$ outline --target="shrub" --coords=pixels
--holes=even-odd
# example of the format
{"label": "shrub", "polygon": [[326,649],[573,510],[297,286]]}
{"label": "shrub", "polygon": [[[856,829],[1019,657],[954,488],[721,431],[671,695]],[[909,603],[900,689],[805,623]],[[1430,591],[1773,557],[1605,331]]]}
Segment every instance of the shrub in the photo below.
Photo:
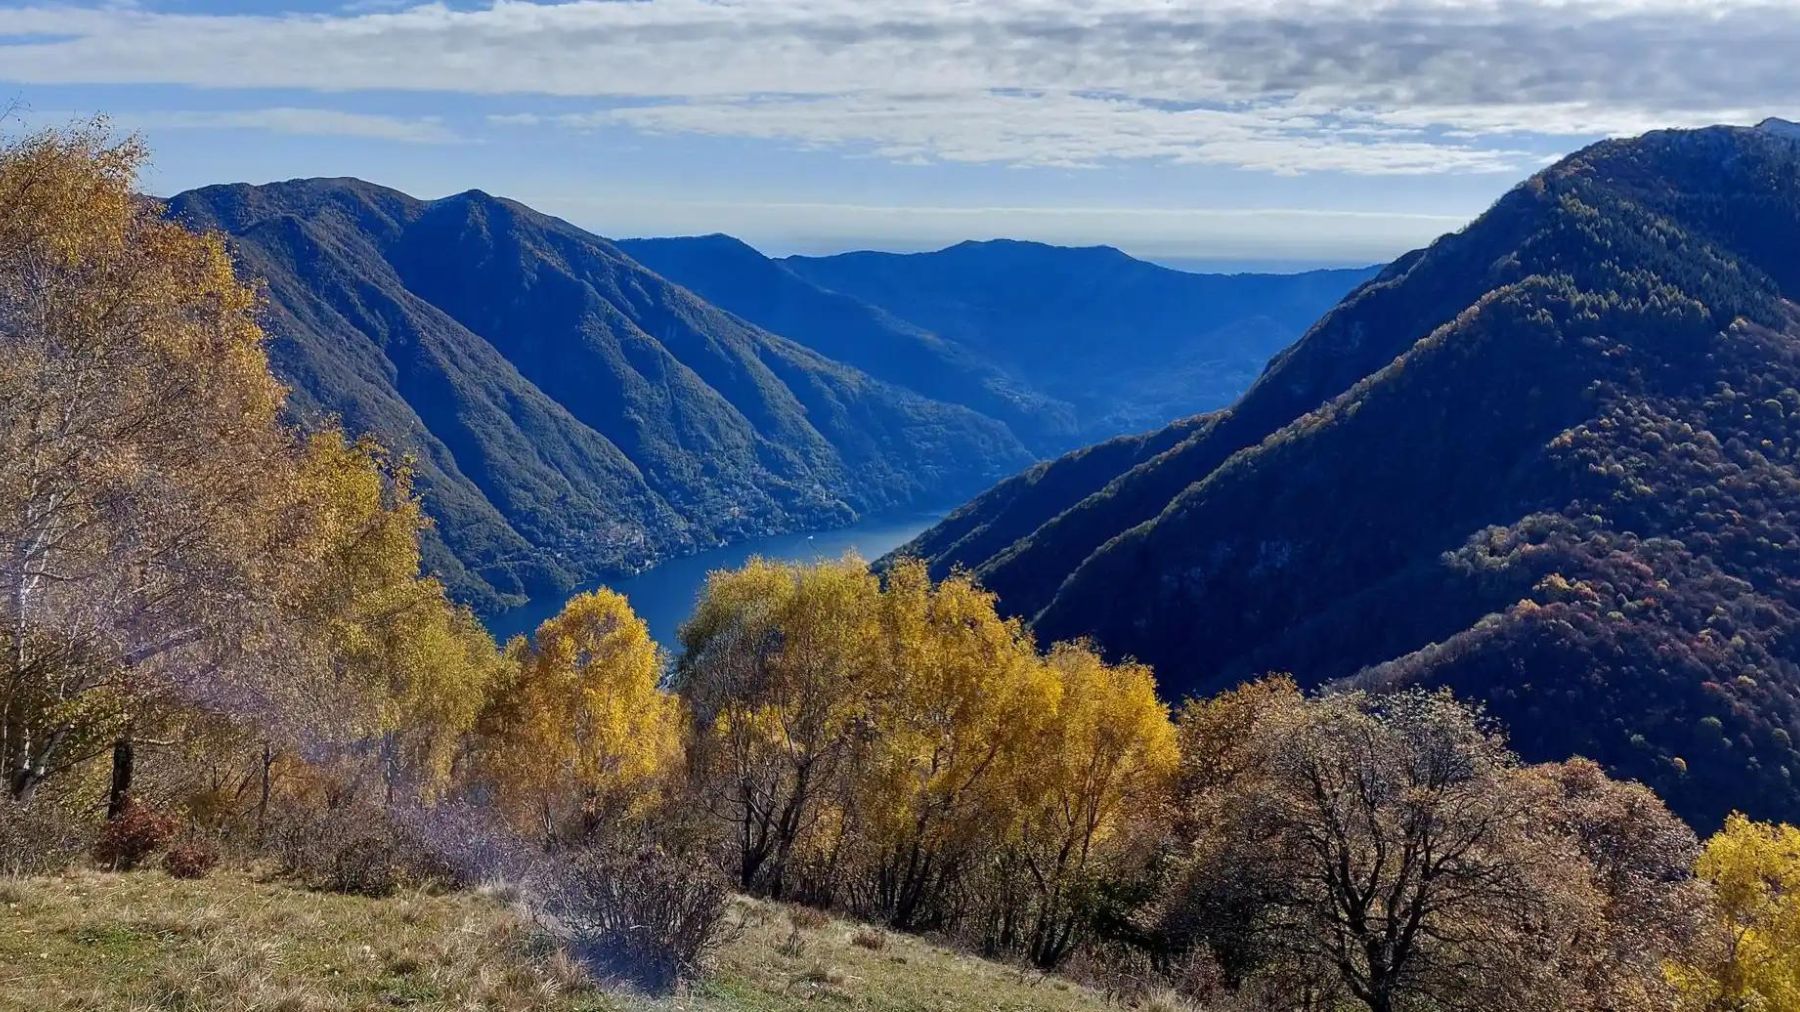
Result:
{"label": "shrub", "polygon": [[804,906],[795,906],[788,909],[788,916],[791,923],[795,928],[802,930],[816,930],[828,923],[829,917],[827,913],[817,908]]}
{"label": "shrub", "polygon": [[1063,969],[1074,979],[1100,992],[1107,1003],[1139,1005],[1155,990],[1164,985],[1163,975],[1158,972],[1151,954],[1139,947],[1118,942],[1079,949]]}
{"label": "shrub", "polygon": [[366,836],[352,841],[338,849],[332,859],[327,877],[319,884],[330,891],[378,898],[391,895],[399,886],[401,875],[396,848],[391,840],[376,836]]}
{"label": "shrub", "polygon": [[130,801],[119,815],[106,823],[94,847],[94,858],[98,863],[115,871],[128,871],[137,868],[147,859],[164,848],[179,830],[179,823],[174,817],[142,802]]}
{"label": "shrub", "polygon": [[279,862],[282,873],[318,890],[378,897],[390,895],[402,885],[429,886],[456,884],[461,879],[408,829],[396,823],[386,811],[370,806],[353,805],[321,810],[297,808],[280,812],[270,825],[269,846]]}
{"label": "shrub", "polygon": [[799,927],[794,925],[786,938],[775,946],[776,952],[791,959],[797,959],[805,953],[807,945]]}
{"label": "shrub", "polygon": [[0,878],[48,874],[64,869],[89,847],[92,840],[91,826],[63,807],[42,798],[28,804],[18,803],[0,792]]}
{"label": "shrub", "polygon": [[189,838],[176,843],[168,849],[163,858],[164,869],[173,877],[181,879],[203,879],[215,866],[219,859],[218,850],[207,840],[196,838]]}
{"label": "shrub", "polygon": [[593,842],[567,862],[551,884],[545,907],[572,947],[589,965],[655,990],[667,989],[697,968],[705,954],[722,939],[730,893],[722,876],[706,861],[669,853],[655,843],[639,841]]}

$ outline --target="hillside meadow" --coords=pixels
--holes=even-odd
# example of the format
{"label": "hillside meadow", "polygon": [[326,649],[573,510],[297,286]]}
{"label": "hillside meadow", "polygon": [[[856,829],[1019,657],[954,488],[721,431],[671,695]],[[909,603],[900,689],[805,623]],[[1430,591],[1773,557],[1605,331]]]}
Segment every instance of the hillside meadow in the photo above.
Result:
{"label": "hillside meadow", "polygon": [[874,1012],[1040,1012],[1088,1012],[1109,1007],[1102,994],[1059,978],[981,960],[931,942],[744,896],[733,900],[729,936],[706,975],[675,995],[652,996],[600,980],[535,930],[530,915],[503,893],[412,891],[381,900],[316,892],[243,870],[220,874],[203,882],[181,881],[156,872],[119,876],[90,871],[0,884],[0,1008],[43,1012],[94,1009],[261,1009],[300,1012],[394,1008],[532,1010],[547,1012],[780,1012],[827,1007]]}

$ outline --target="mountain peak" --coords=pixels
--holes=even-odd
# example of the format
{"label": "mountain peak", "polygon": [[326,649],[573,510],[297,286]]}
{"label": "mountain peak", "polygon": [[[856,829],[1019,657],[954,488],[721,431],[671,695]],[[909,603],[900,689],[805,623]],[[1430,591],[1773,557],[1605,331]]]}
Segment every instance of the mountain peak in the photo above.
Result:
{"label": "mountain peak", "polygon": [[725,255],[737,257],[753,257],[759,260],[768,260],[766,256],[750,244],[734,236],[721,232],[714,232],[701,235],[643,237],[615,240],[622,249],[643,251],[678,247],[691,252],[701,251],[713,255]]}
{"label": "mountain peak", "polygon": [[1800,123],[1776,117],[1769,117],[1760,122],[1755,129],[1764,133],[1795,140],[1800,140]]}
{"label": "mountain peak", "polygon": [[984,240],[965,240],[936,252],[943,254],[972,253],[976,252],[993,253],[1015,252],[1021,255],[1035,255],[1099,261],[1136,261],[1134,257],[1111,245],[1066,246],[1039,241],[1007,238],[993,238]]}

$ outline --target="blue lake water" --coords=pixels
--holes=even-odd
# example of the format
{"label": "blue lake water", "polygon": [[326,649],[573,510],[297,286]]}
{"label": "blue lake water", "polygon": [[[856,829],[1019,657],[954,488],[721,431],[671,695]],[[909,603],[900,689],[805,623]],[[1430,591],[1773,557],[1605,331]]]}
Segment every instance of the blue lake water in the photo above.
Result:
{"label": "blue lake water", "polygon": [[[836,558],[851,550],[870,561],[900,546],[943,518],[944,512],[922,512],[870,518],[844,528],[759,538],[671,560],[636,575],[601,581],[627,597],[636,613],[647,621],[651,635],[669,651],[677,649],[676,630],[691,612],[707,576],[713,570],[740,566],[753,556],[790,561],[811,561]],[[502,641],[516,634],[528,633],[561,610],[564,598],[537,599],[493,616],[486,623],[491,632]]]}

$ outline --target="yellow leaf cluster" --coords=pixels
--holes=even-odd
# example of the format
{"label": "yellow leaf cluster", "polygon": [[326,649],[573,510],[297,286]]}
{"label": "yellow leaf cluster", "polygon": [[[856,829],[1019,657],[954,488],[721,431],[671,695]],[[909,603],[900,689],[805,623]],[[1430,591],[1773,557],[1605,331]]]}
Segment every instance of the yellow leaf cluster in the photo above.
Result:
{"label": "yellow leaf cluster", "polygon": [[1712,935],[1695,960],[1672,963],[1666,971],[1684,999],[1684,1007],[1701,1012],[1800,1012],[1800,828],[1756,822],[1734,813],[1719,832],[1711,838],[1696,865],[1696,875],[1714,889]]}
{"label": "yellow leaf cluster", "polygon": [[659,688],[663,665],[660,651],[623,596],[602,588],[570,599],[560,614],[540,625],[530,646],[517,642],[511,649],[515,662],[493,689],[479,723],[481,776],[515,824],[551,836],[594,826],[600,820],[639,814],[654,800],[684,752],[684,722],[679,698]]}

